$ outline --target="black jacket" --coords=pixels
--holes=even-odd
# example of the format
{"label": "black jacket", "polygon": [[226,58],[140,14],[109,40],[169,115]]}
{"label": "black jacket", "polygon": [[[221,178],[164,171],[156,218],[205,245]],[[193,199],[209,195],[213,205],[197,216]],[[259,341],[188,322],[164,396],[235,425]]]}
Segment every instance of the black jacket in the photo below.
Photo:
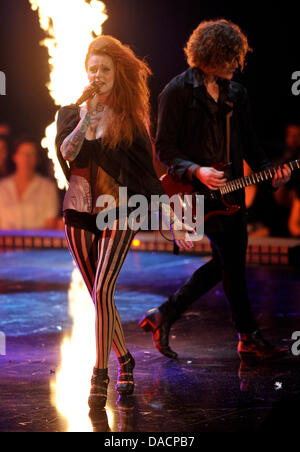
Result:
{"label": "black jacket", "polygon": [[[198,166],[211,166],[217,162],[211,161],[200,151],[206,147],[206,131],[211,125],[211,116],[205,100],[203,81],[196,74],[195,69],[189,68],[188,70],[174,78],[164,89],[159,97],[159,107],[158,124],[156,140],[156,150],[160,161],[169,167],[173,167],[175,173],[183,179],[187,178],[190,172]],[[232,163],[232,178],[243,177],[243,158],[255,172],[273,167],[259,144],[252,124],[249,101],[246,89],[241,85],[235,82],[225,82],[219,81],[223,93],[227,94],[222,106],[225,115],[232,111],[230,141],[230,159]],[[244,205],[245,200],[244,191],[238,193],[240,203]]]}
{"label": "black jacket", "polygon": [[[82,169],[99,165],[122,187],[127,187],[129,196],[137,194],[145,195],[149,200],[152,195],[160,195],[164,194],[161,184],[155,172],[153,165],[152,145],[150,139],[136,137],[131,147],[120,144],[115,150],[105,148],[102,144],[102,140],[100,139],[89,141],[85,139],[79,154],[70,167],[63,158],[60,149],[64,140],[75,128],[80,120],[80,109],[75,105],[71,105],[66,107],[62,107],[59,111],[57,119],[57,125],[56,148],[57,156],[66,177],[70,183],[73,165],[77,168]],[[89,182],[92,186],[95,182],[92,171]]]}

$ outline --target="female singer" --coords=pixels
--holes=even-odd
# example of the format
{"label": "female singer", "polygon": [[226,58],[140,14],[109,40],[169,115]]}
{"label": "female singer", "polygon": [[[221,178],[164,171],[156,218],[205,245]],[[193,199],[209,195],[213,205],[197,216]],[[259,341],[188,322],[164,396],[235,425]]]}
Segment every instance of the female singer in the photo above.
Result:
{"label": "female singer", "polygon": [[[151,72],[146,63],[137,58],[131,49],[113,37],[107,36],[100,36],[90,44],[86,58],[86,70],[90,84],[84,92],[96,84],[98,93],[89,98],[84,106],[71,105],[60,109],[57,120],[57,131],[56,144],[58,158],[70,183],[63,204],[66,234],[70,251],[83,277],[96,308],[96,335],[97,353],[89,402],[90,407],[103,408],[106,403],[109,380],[108,371],[108,362],[112,346],[119,362],[119,374],[116,389],[120,394],[132,394],[134,387],[133,372],[135,361],[127,348],[119,315],[114,302],[114,295],[117,279],[136,232],[130,228],[127,215],[125,231],[120,228],[120,208],[119,187],[127,187],[129,195],[142,194],[149,199],[152,194],[163,194],[162,188],[153,167],[151,140],[149,134],[149,99],[148,78]],[[97,216],[103,209],[96,200],[102,195],[109,195],[116,201],[110,205],[111,209],[116,208],[118,214],[112,228],[98,229],[96,223]],[[187,243],[183,241],[181,246],[188,247]]]}

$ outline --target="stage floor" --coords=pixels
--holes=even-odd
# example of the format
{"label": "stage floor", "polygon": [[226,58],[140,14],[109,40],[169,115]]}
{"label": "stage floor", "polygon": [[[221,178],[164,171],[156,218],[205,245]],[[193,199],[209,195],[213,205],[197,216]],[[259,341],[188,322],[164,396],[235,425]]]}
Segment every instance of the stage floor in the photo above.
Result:
{"label": "stage floor", "polygon": [[[160,253],[130,252],[117,285],[116,303],[123,321],[128,347],[137,360],[135,396],[116,405],[117,396],[114,387],[117,376],[117,366],[113,351],[110,360],[110,376],[111,380],[107,410],[91,423],[85,401],[70,412],[58,394],[70,388],[75,402],[81,388],[76,371],[70,381],[61,381],[59,377],[64,356],[61,347],[66,335],[70,337],[72,325],[68,304],[77,297],[77,320],[80,315],[80,302],[86,295],[76,274],[71,256],[67,250],[39,251],[10,251],[1,253],[0,276],[0,331],[6,334],[6,356],[0,356],[0,432],[79,431],[106,431],[163,432],[254,431],[276,428],[292,430],[298,420],[292,416],[291,408],[299,408],[300,380],[300,357],[290,357],[279,363],[259,368],[241,366],[236,353],[237,338],[230,319],[230,315],[221,284],[198,301],[172,329],[171,345],[179,354],[179,361],[171,361],[163,357],[153,348],[151,336],[138,329],[137,322],[144,312],[159,305],[207,259],[195,256],[176,256]],[[293,332],[300,330],[299,295],[300,291],[299,270],[287,267],[250,267],[248,271],[249,291],[261,327],[268,338],[281,345],[290,346]],[[72,366],[80,372],[85,362],[85,355],[79,348],[72,358]],[[84,333],[79,340],[85,341]]]}

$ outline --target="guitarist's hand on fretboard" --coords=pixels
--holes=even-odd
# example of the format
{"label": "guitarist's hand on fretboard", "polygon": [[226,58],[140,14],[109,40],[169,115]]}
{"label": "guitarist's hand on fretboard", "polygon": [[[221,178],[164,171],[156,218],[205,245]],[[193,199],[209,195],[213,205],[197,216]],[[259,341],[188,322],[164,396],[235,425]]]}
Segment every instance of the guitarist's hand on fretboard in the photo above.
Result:
{"label": "guitarist's hand on fretboard", "polygon": [[217,190],[221,187],[226,184],[227,180],[224,176],[226,175],[223,171],[219,171],[212,167],[199,167],[196,173],[196,176],[198,180],[212,190]]}
{"label": "guitarist's hand on fretboard", "polygon": [[[177,195],[184,201],[183,197],[186,195],[204,195],[205,209],[204,222],[208,221],[212,216],[219,215],[228,216],[236,213],[242,208],[238,201],[230,197],[235,193],[241,191],[247,187],[259,184],[268,181],[273,181],[273,186],[278,187],[286,183],[290,180],[292,172],[300,169],[300,160],[296,160],[285,165],[279,169],[278,167],[266,169],[259,172],[235,179],[226,174],[231,165],[230,163],[225,164],[223,163],[216,164],[216,168],[204,167],[198,169],[199,173],[198,179],[203,183],[197,187],[189,182],[183,181],[177,176],[171,173],[167,173],[160,179],[165,193],[170,197]],[[193,215],[195,218],[196,212],[193,205]],[[228,178],[228,182],[226,184],[226,178]]]}
{"label": "guitarist's hand on fretboard", "polygon": [[284,185],[290,181],[292,174],[291,170],[287,164],[285,164],[282,169],[279,168],[274,176],[272,184],[274,188],[278,188]]}

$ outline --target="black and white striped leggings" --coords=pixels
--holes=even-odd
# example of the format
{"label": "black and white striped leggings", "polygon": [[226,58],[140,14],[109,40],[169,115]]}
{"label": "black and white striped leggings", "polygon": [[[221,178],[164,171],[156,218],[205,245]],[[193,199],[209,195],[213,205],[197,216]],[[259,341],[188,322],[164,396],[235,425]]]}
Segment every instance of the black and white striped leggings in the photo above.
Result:
{"label": "black and white striped leggings", "polygon": [[112,346],[118,358],[126,355],[128,351],[126,345],[123,330],[118,312],[114,302],[114,295],[118,276],[130,248],[135,232],[128,228],[124,231],[118,230],[118,220],[115,221],[114,230],[106,229],[103,232],[99,230],[99,234],[96,235],[91,232],[71,226],[65,224],[65,231],[70,251],[82,275],[94,303],[96,311],[96,344],[97,354],[95,367],[101,369],[107,369]]}

